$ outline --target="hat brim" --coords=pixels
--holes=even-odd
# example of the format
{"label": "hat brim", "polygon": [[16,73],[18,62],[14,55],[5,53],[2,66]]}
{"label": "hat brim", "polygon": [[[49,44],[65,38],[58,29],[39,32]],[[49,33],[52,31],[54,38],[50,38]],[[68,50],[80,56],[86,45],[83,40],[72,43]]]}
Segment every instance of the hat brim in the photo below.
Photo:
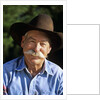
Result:
{"label": "hat brim", "polygon": [[52,51],[53,52],[57,50],[62,48],[63,46],[63,34],[59,32],[54,32],[42,29],[33,27],[32,25],[24,23],[18,22],[20,23],[14,23],[10,28],[10,33],[14,41],[19,45],[21,45],[22,36],[26,34],[25,33],[31,30],[36,30],[41,31],[47,33],[46,35],[50,38],[51,41]]}

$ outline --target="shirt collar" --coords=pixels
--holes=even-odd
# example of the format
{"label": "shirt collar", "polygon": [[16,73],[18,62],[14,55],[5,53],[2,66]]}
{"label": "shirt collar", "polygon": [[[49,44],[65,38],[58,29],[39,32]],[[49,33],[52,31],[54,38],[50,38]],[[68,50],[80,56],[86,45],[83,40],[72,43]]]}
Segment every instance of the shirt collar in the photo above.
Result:
{"label": "shirt collar", "polygon": [[[48,74],[53,75],[53,73],[50,67],[49,63],[47,59],[45,59],[43,68],[41,72],[39,73],[44,73],[46,71]],[[21,71],[26,68],[27,68],[24,60],[24,56],[23,55],[22,59],[19,60],[18,67],[14,70]]]}
{"label": "shirt collar", "polygon": [[47,59],[46,58],[44,64],[43,69],[43,73],[45,70],[48,74],[53,75],[53,73],[50,67],[49,63]]}
{"label": "shirt collar", "polygon": [[20,71],[24,69],[25,68],[27,68],[25,64],[24,57],[24,55],[19,61],[18,63],[18,67],[14,70]]}

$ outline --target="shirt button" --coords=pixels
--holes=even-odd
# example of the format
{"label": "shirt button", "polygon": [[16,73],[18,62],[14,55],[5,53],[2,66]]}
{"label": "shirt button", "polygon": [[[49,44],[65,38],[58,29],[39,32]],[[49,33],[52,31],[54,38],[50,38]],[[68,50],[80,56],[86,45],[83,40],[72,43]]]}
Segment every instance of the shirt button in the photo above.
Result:
{"label": "shirt button", "polygon": [[35,95],[39,94],[35,91],[34,95]]}

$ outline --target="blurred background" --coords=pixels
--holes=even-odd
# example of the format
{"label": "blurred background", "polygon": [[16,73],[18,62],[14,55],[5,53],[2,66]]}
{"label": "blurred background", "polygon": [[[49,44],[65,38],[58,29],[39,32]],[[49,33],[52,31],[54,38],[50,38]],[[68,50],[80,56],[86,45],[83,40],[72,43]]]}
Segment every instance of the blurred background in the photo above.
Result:
{"label": "blurred background", "polygon": [[[39,14],[43,14],[43,13],[47,14],[51,16],[54,22],[54,31],[58,32],[62,32],[63,34],[63,5],[4,5],[3,8],[3,63],[7,62],[8,61],[13,59],[22,55],[22,48],[14,42],[12,38],[9,34],[9,29],[12,24],[16,22],[20,22],[29,23],[29,21]],[[51,55],[49,55],[48,59],[53,62],[57,64],[63,68],[63,49],[61,49],[57,51]]]}

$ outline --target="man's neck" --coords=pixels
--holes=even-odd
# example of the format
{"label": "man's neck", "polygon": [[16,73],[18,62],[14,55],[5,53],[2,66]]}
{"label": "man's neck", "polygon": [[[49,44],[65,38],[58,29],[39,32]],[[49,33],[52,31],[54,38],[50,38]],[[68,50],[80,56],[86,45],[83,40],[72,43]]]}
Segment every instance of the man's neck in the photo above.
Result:
{"label": "man's neck", "polygon": [[31,64],[33,65],[29,64],[26,64],[28,69],[28,70],[33,77],[35,76],[41,71],[44,64],[42,63],[38,65]]}
{"label": "man's neck", "polygon": [[32,68],[28,67],[28,70],[33,77],[37,75],[42,69],[42,66],[41,68],[37,68],[37,69],[33,67]]}

